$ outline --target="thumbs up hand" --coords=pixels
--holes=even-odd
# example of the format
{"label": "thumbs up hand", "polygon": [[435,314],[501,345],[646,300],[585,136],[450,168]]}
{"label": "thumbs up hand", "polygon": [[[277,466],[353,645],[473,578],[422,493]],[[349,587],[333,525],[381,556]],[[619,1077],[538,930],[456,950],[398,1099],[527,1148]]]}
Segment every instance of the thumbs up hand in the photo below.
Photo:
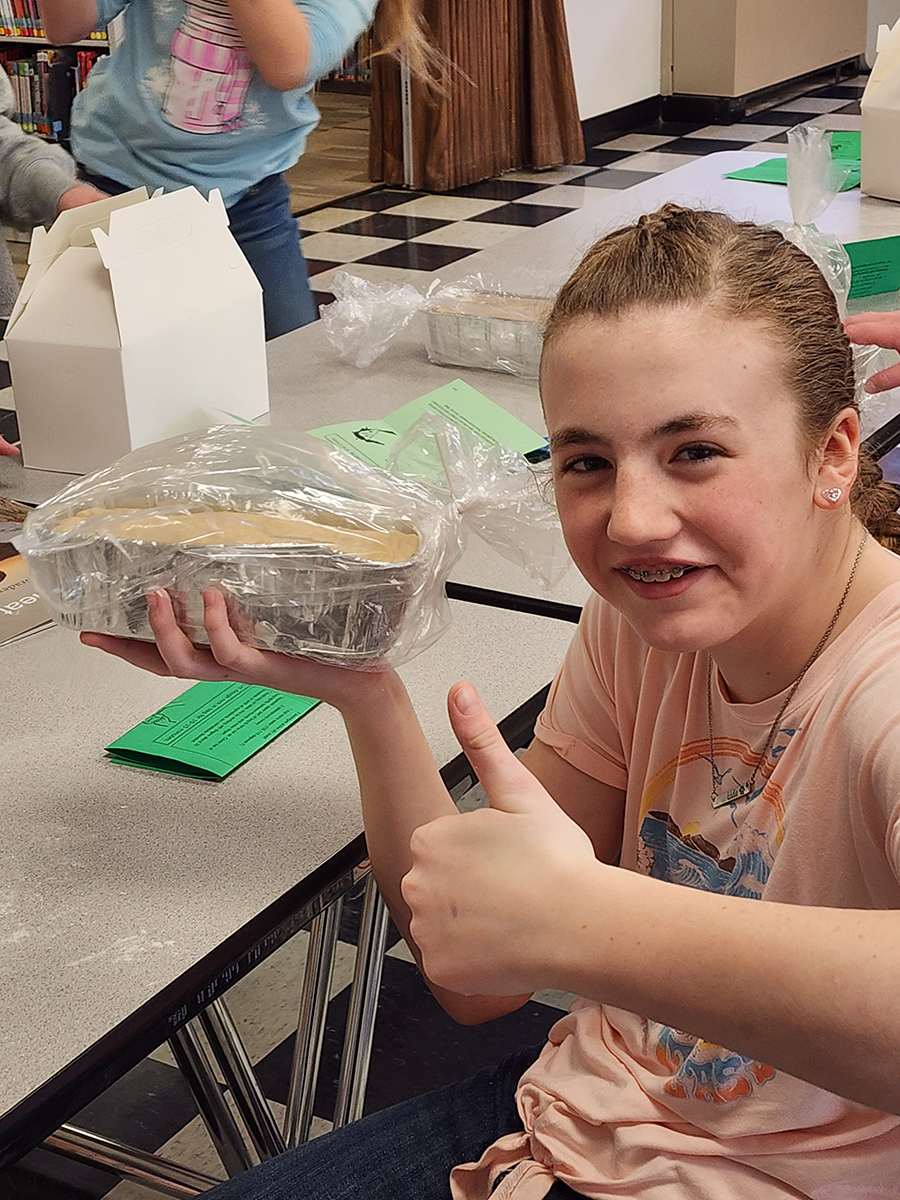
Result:
{"label": "thumbs up hand", "polygon": [[553,967],[567,928],[580,919],[577,902],[579,880],[603,870],[584,831],[566,815],[527,768],[511,753],[471,684],[460,683],[450,690],[449,712],[455,734],[487,793],[490,808],[440,818],[415,830],[411,840],[413,864],[402,883],[402,894],[412,913],[410,932],[421,952],[424,974],[438,986],[466,994],[508,995],[559,985]]}

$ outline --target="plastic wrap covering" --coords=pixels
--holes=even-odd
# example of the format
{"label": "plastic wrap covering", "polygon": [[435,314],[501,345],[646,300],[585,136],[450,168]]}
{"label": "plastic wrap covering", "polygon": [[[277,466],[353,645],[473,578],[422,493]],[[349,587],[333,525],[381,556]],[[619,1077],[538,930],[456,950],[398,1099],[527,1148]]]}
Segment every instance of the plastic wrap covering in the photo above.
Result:
{"label": "plastic wrap covering", "polygon": [[[849,256],[843,244],[836,236],[820,232],[813,223],[829,206],[839,193],[848,173],[831,156],[831,132],[813,125],[801,125],[788,131],[787,174],[788,190],[793,220],[793,224],[775,223],[785,236],[807,254],[821,270],[835,294],[841,316],[846,316],[852,270]],[[876,346],[853,346],[857,401],[861,411],[865,413],[867,426],[877,424],[878,412],[888,409],[890,393],[874,398],[865,392],[865,380],[896,362],[896,354]]]}
{"label": "plastic wrap covering", "polygon": [[343,358],[359,367],[369,367],[419,311],[425,314],[425,348],[430,361],[443,365],[464,366],[505,372],[530,378],[537,378],[542,345],[542,323],[549,305],[546,282],[535,277],[527,294],[514,294],[484,276],[475,275],[451,284],[434,283],[424,295],[410,285],[375,284],[339,271],[334,278],[335,302],[322,308],[321,313],[327,336]]}
{"label": "plastic wrap covering", "polygon": [[[79,480],[31,513],[16,546],[27,560],[34,584],[60,626],[150,640],[146,592],[167,589],[182,627],[194,643],[205,644],[202,592],[214,586],[225,595],[231,621],[242,640],[256,647],[312,657],[346,667],[372,669],[403,663],[433,642],[450,622],[444,587],[450,567],[462,551],[465,508],[475,500],[444,478],[440,487],[375,470],[311,435],[258,426],[227,426],[179,437],[133,452],[106,469]],[[547,555],[545,535],[532,532],[553,520],[532,479],[530,504],[524,500],[529,467],[522,459],[517,467],[501,454],[502,472],[479,476],[479,520],[495,541],[506,535],[522,545],[525,558]],[[415,427],[406,438],[414,460]],[[494,495],[495,521],[489,514]]]}

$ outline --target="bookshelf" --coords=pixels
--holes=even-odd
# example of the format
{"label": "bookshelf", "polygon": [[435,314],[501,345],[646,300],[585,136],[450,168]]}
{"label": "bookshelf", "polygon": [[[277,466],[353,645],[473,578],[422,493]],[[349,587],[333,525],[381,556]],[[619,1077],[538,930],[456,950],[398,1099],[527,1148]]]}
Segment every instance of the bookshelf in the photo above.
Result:
{"label": "bookshelf", "polygon": [[316,86],[323,91],[352,93],[367,95],[371,93],[371,55],[374,49],[371,31],[367,31],[360,38],[337,69],[320,80]]}

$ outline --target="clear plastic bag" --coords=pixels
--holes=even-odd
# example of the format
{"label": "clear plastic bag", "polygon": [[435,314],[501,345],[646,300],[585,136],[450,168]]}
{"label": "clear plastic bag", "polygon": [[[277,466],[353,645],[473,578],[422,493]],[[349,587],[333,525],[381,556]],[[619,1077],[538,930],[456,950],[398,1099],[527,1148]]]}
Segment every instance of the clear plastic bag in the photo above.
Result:
{"label": "clear plastic bag", "polygon": [[[553,535],[554,519],[525,462],[510,452],[464,445],[466,436],[438,417],[429,426],[406,434],[406,476],[378,471],[313,436],[265,426],[227,426],[183,436],[133,452],[106,469],[76,481],[30,514],[15,545],[27,560],[34,585],[60,626],[150,640],[146,595],[149,590],[168,590],[183,628],[195,643],[204,644],[202,592],[211,586],[224,593],[232,622],[246,643],[362,670],[404,663],[436,640],[450,621],[444,587],[450,568],[462,551],[467,522],[494,544],[511,542],[520,560],[554,573],[562,561],[561,535]],[[433,468],[442,458],[453,466],[441,479]]]}
{"label": "clear plastic bag", "polygon": [[[788,131],[787,174],[788,191],[793,220],[792,224],[776,222],[776,227],[815,262],[835,293],[841,318],[846,315],[852,270],[849,256],[843,244],[836,236],[820,232],[813,222],[823,214],[839,193],[847,175],[846,169],[840,167],[832,157],[830,131],[806,123]],[[877,346],[853,346],[857,403],[871,425],[878,412],[888,407],[889,393],[875,398],[865,392],[865,380],[896,361],[896,354]]]}
{"label": "clear plastic bag", "polygon": [[364,368],[376,360],[419,311],[425,314],[425,349],[430,361],[443,365],[466,366],[537,378],[540,360],[543,322],[549,306],[552,284],[542,276],[522,277],[522,291],[514,293],[483,275],[474,275],[446,285],[436,280],[424,295],[411,285],[374,284],[343,271],[334,277],[335,302],[320,309],[327,337],[345,360]]}

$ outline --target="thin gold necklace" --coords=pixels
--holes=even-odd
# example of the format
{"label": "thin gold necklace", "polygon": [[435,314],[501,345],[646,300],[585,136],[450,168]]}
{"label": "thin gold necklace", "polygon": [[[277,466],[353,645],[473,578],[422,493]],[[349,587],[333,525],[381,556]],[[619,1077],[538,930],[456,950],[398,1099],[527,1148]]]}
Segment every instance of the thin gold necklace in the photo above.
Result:
{"label": "thin gold necklace", "polygon": [[706,677],[709,753],[712,780],[711,803],[714,809],[736,801],[752,794],[757,775],[774,739],[782,717],[807,672],[822,652],[840,616],[852,586],[860,558],[869,536],[866,530],[858,548],[847,583],[835,612],[819,643],[793,683],[769,731],[766,742],[749,778],[745,783],[737,785],[723,794],[719,794],[717,781],[720,777],[715,764],[712,710],[712,655],[708,656]]}

